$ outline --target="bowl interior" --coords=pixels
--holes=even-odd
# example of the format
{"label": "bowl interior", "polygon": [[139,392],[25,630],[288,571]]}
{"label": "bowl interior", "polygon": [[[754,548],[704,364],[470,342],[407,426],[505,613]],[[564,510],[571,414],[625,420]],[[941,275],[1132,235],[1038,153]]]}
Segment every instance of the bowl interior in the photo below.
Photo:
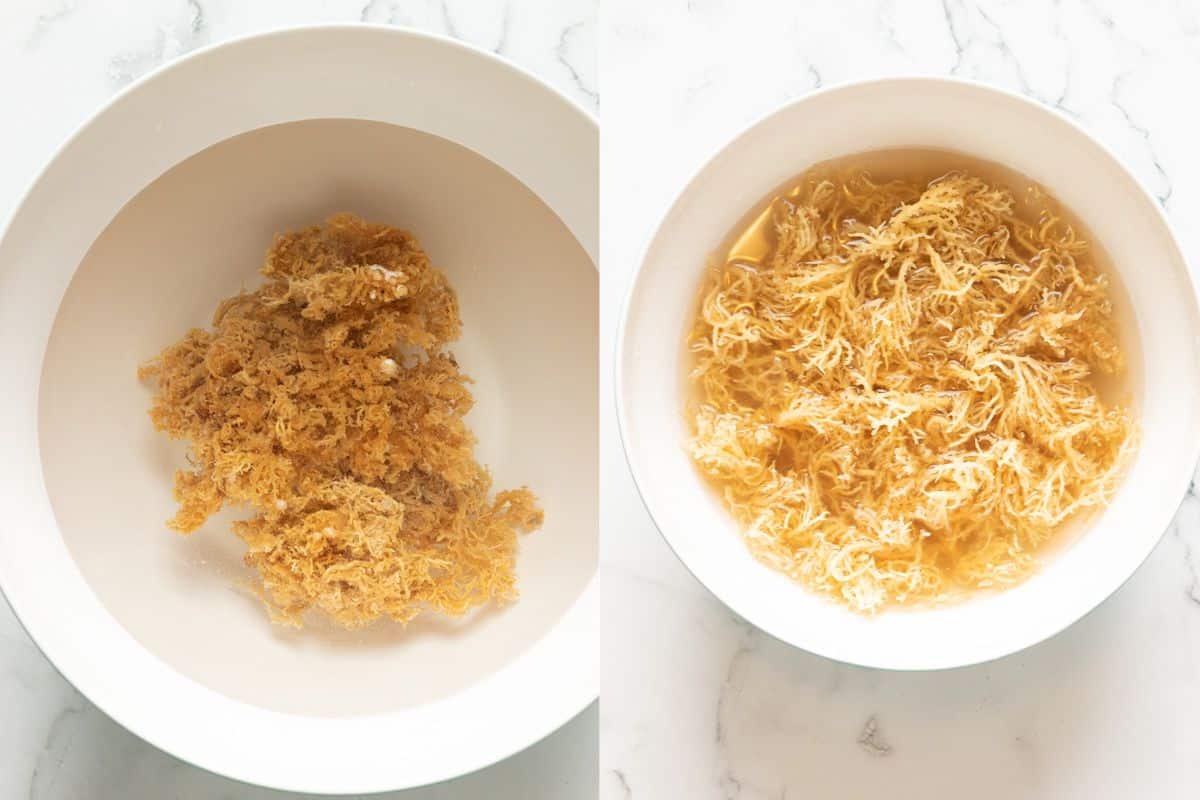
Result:
{"label": "bowl interior", "polygon": [[[1184,260],[1156,204],[1110,154],[1066,120],[1022,98],[971,84],[931,79],[897,79],[853,85],[813,95],[760,121],[721,151],[680,194],[652,240],[629,297],[618,354],[618,403],[627,456],[645,502],[664,536],[696,577],[739,614],[773,635],[814,652],[853,663],[897,669],[943,668],[977,662],[1019,650],[1061,630],[1106,598],[1135,570],[1160,538],[1182,496],[1195,463],[1200,434],[1198,320],[1195,296]],[[1027,583],[1003,593],[981,595],[954,606],[863,617],[815,596],[750,556],[726,510],[700,480],[683,450],[682,343],[703,266],[740,218],[767,194],[818,162],[852,154],[896,148],[945,149],[1004,165],[1042,184],[1081,219],[1111,258],[1129,303],[1130,339],[1142,346],[1136,402],[1143,436],[1139,455],[1111,505]]]}
{"label": "bowl interior", "polygon": [[[389,711],[434,701],[480,681],[517,657],[558,620],[584,590],[596,565],[597,275],[590,259],[554,213],[520,182],[490,161],[446,139],[390,124],[340,119],[303,121],[262,128],[213,145],[166,172],[127,204],[90,248],[62,301],[46,351],[39,397],[39,431],[45,482],[60,530],[79,569],[102,603],[137,641],[177,671],[231,698],[266,709],[308,715],[348,715]],[[496,490],[528,484],[545,504],[546,525],[521,541],[518,563],[520,600],[511,606],[484,609],[459,620],[424,615],[406,628],[386,621],[352,633],[315,617],[300,632],[274,626],[247,587],[254,573],[242,565],[243,544],[228,530],[233,513],[224,513],[187,537],[163,527],[173,510],[172,472],[185,465],[186,446],[154,431],[146,415],[151,391],[134,377],[136,366],[191,328],[207,326],[218,300],[261,282],[257,270],[274,234],[308,225],[344,210],[411,230],[458,292],[464,322],[462,339],[451,348],[473,380],[476,405],[467,420],[479,439],[477,457],[493,471]]]}

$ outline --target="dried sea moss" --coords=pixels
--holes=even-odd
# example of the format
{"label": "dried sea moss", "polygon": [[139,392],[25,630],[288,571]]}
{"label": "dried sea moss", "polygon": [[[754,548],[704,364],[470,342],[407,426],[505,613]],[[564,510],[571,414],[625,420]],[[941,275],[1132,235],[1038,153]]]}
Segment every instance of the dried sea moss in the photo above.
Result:
{"label": "dried sea moss", "polygon": [[1087,243],[1048,209],[1032,222],[1018,214],[1011,192],[958,172],[924,185],[905,182],[875,183],[862,172],[838,180],[818,180],[774,205],[774,251],[759,265],[733,259],[713,271],[689,336],[698,400],[689,414],[691,457],[736,517],[755,556],[804,584],[867,613],[891,605],[947,600],[969,589],[1009,586],[1025,579],[1036,567],[1038,550],[1073,517],[1107,503],[1136,444],[1136,426],[1129,408],[1104,403],[1093,379],[1122,370],[1107,281],[1094,267]]}
{"label": "dried sea moss", "polygon": [[458,337],[461,326],[455,292],[410,234],[343,213],[318,226],[277,237],[260,270],[267,280],[260,288],[228,298],[215,311],[211,330],[195,329],[138,370],[156,389],[150,416],[156,428],[189,443],[190,469],[176,473],[175,496],[181,507],[168,526],[189,534],[225,505],[252,508],[253,516],[232,526],[247,547],[245,561],[262,578],[259,591],[276,621],[299,627],[303,613],[315,607],[347,627],[360,627],[384,615],[403,624],[426,609],[457,616],[482,603],[514,599],[517,533],[541,526],[542,513],[528,488],[497,492],[490,500],[491,476],[473,457],[474,438],[462,419],[473,403],[468,380],[445,345]]}

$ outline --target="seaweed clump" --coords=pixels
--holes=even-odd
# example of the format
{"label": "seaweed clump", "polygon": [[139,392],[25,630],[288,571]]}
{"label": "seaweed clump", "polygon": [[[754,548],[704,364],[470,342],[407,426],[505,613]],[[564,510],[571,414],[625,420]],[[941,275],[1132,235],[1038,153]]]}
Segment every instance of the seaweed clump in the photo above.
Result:
{"label": "seaweed clump", "polygon": [[473,458],[475,439],[463,420],[473,403],[468,379],[445,346],[459,336],[461,325],[455,293],[411,234],[342,213],[317,226],[279,236],[265,257],[260,288],[225,299],[214,312],[211,329],[193,329],[138,370],[155,388],[150,416],[157,429],[189,442],[190,468],[176,473],[174,494],[180,508],[168,526],[184,534],[194,531],[225,505],[251,509],[251,517],[232,525],[246,546],[245,563],[256,570],[262,584],[256,587],[275,621],[299,627],[303,613],[314,607],[351,629],[385,616],[404,624],[425,610],[456,616],[487,602],[514,600],[517,532],[539,528],[544,515],[527,487],[490,494],[491,474]]}
{"label": "seaweed clump", "polygon": [[1136,426],[1129,408],[1102,400],[1095,378],[1118,373],[1123,365],[1106,278],[1096,270],[1086,242],[1048,208],[1031,221],[1018,214],[1012,192],[960,171],[923,185],[904,181],[880,183],[861,170],[842,179],[815,178],[772,205],[770,252],[759,260],[731,259],[711,270],[688,339],[695,399],[688,411],[690,456],[743,529],[756,557],[815,590],[868,614],[891,605],[944,601],[967,590],[1016,585],[1035,570],[1038,552],[1070,519],[1107,504],[1136,445]]}

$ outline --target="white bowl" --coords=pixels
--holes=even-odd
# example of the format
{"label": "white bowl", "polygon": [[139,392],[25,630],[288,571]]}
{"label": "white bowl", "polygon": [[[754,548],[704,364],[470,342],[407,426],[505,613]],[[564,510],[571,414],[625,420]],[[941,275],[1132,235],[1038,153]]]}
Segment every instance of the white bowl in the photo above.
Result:
{"label": "white bowl", "polygon": [[[1186,263],[1158,205],[1109,151],[1064,117],[1019,96],[967,82],[929,78],[899,78],[847,85],[809,95],[753,124],[704,165],[677,197],[651,240],[629,294],[620,329],[616,363],[618,415],[629,464],[649,512],[671,547],[702,584],[746,620],[785,642],[840,661],[891,669],[938,669],[982,662],[1028,647],[1072,624],[1116,590],[1151,552],[1182,499],[1200,451],[1200,318]],[[896,147],[928,147],[952,150],[1003,164],[1041,183],[1079,215],[1109,253],[1129,294],[1142,349],[1142,380],[1137,403],[1143,435],[1140,451],[1114,501],[1073,544],[1052,558],[1034,578],[1014,589],[931,610],[886,612],[869,619],[824,600],[752,558],[729,515],[701,481],[684,451],[683,340],[706,260],[743,215],[775,189],[813,164],[839,156]]]}
{"label": "white bowl", "polygon": [[[0,585],[28,632],[63,675],[100,708],[146,740],[199,766],[249,782],[293,790],[357,794],[420,785],[460,775],[508,756],[556,729],[597,697],[594,576],[597,557],[597,128],[593,119],[547,86],[500,60],[445,39],[392,29],[339,26],[290,30],[224,44],[186,58],[122,93],[68,141],[33,185],[0,241],[0,358],[7,376],[0,404],[0,491],[7,517],[0,531]],[[186,538],[169,532],[172,470],[183,465],[184,447],[153,431],[146,414],[150,392],[134,378],[137,364],[209,317],[218,299],[259,281],[257,269],[274,233],[311,224],[340,209],[411,229],[459,292],[465,333],[453,349],[475,381],[476,407],[468,419],[499,488],[529,484],[548,512],[544,528],[522,539],[518,565],[521,599],[513,606],[476,614],[465,624],[423,618],[406,630],[386,622],[355,635],[316,623],[298,633],[276,628],[239,582],[250,577],[225,518]]]}

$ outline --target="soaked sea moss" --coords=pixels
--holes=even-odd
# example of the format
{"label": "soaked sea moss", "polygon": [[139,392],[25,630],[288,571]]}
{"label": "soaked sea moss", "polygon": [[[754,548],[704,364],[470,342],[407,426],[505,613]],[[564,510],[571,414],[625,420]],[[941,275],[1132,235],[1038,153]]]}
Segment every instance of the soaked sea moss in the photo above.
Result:
{"label": "soaked sea moss", "polygon": [[1122,370],[1108,285],[1089,257],[1089,245],[1048,209],[1032,220],[1018,216],[1012,193],[968,174],[952,173],[925,185],[901,180],[878,184],[862,171],[841,178],[816,180],[774,206],[774,250],[758,265],[733,259],[712,272],[689,337],[697,401],[689,413],[691,457],[742,526],[756,557],[821,593],[868,614],[888,606],[944,601],[969,590],[1016,585],[1036,568],[1038,551],[1073,518],[1108,502],[1136,445],[1136,426],[1129,408],[1104,402],[1093,379]]}

